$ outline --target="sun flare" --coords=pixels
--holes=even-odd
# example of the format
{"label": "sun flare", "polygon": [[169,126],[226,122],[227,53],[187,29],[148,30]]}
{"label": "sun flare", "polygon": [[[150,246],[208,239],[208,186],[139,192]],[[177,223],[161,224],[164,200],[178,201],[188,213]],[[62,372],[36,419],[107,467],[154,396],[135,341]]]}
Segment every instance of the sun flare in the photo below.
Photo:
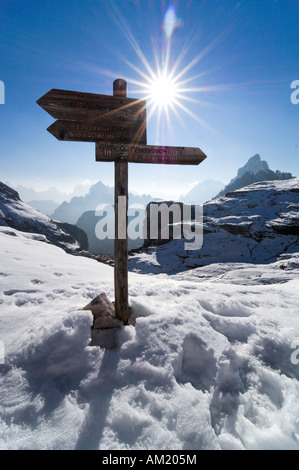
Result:
{"label": "sun flare", "polygon": [[[194,57],[187,60],[189,38],[182,48],[176,50],[176,59],[173,61],[171,52],[173,35],[175,30],[183,27],[184,23],[177,15],[174,5],[170,5],[165,13],[162,29],[164,33],[162,48],[154,47],[152,61],[148,60],[130,29],[119,11],[115,10],[115,21],[132,47],[140,62],[141,66],[134,61],[123,58],[126,65],[135,73],[135,77],[127,77],[127,82],[131,85],[130,94],[146,101],[148,106],[147,111],[147,123],[155,115],[157,119],[156,129],[157,141],[161,130],[161,120],[166,118],[166,122],[169,126],[173,115],[183,126],[187,125],[184,114],[190,117],[206,129],[210,131],[215,131],[198,113],[198,106],[210,106],[209,101],[206,101],[206,93],[213,91],[226,90],[230,86],[218,85],[206,85],[204,77],[208,72],[200,67],[200,62],[207,55],[226,37],[228,30],[223,31]],[[191,73],[191,69],[197,69],[195,73]],[[115,78],[114,74],[110,75]]]}
{"label": "sun flare", "polygon": [[148,98],[151,103],[155,106],[159,106],[161,108],[166,108],[169,106],[173,106],[177,97],[179,91],[174,80],[165,72],[158,75],[151,80],[147,86]]}

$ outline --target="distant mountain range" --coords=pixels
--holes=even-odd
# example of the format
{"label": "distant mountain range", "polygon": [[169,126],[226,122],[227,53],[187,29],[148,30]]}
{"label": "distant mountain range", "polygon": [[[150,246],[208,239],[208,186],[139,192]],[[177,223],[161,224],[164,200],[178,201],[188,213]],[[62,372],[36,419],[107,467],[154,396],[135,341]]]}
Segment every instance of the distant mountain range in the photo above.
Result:
{"label": "distant mountain range", "polygon": [[294,178],[291,173],[281,172],[279,170],[275,171],[270,170],[268,165],[266,161],[262,161],[260,155],[256,154],[248,160],[246,164],[238,170],[237,176],[233,178],[227,186],[218,193],[216,197],[218,197],[235,190],[240,189],[249,185],[256,182],[267,181],[282,180],[286,180]]}
{"label": "distant mountain range", "polygon": [[74,197],[79,197],[85,195],[88,191],[92,183],[80,184],[76,185],[71,193],[66,193],[59,191],[55,186],[51,187],[44,191],[40,191],[20,185],[16,186],[7,182],[7,186],[12,188],[17,191],[22,201],[27,203],[49,217],[64,201],[70,201]]}
{"label": "distant mountain range", "polygon": [[[17,187],[20,192],[21,198],[31,206],[35,208],[55,221],[56,225],[64,224],[64,230],[69,231],[76,237],[73,227],[76,226],[87,233],[90,250],[96,253],[113,254],[113,240],[99,240],[95,234],[96,225],[100,219],[96,214],[97,207],[101,204],[107,204],[114,205],[114,188],[110,187],[100,181],[90,186],[86,184],[77,185],[71,194],[62,193],[53,186],[46,191],[40,192],[21,186]],[[218,197],[242,188],[256,182],[293,179],[292,174],[283,172],[270,170],[266,161],[262,161],[260,155],[256,154],[248,160],[246,164],[238,170],[236,175],[226,187],[223,182],[212,180],[206,180],[197,184],[187,193],[179,197],[180,202],[193,205],[206,203]],[[159,200],[150,195],[129,193],[129,205],[140,204],[145,207],[151,202]],[[142,247],[142,240],[138,239],[129,243],[129,250]]]}
{"label": "distant mountain range", "polygon": [[21,185],[15,186],[9,183],[6,184],[11,187],[17,191],[20,197],[24,202],[28,203],[32,201],[51,201],[59,206],[63,201],[68,201],[77,196],[78,197],[86,194],[90,188],[91,184],[77,184],[71,193],[67,193],[59,191],[56,187],[51,187],[44,191],[38,191],[32,188],[25,187]]}
{"label": "distant mountain range", "polygon": [[[199,249],[186,251],[184,239],[171,240],[167,243],[144,249],[130,257],[129,265],[131,270],[154,273],[164,272],[169,274],[215,263],[269,263],[295,252],[299,250],[299,177],[285,180],[259,182],[227,194],[204,204],[203,209],[204,216],[203,225],[203,246]],[[78,227],[70,224],[54,221],[22,201],[15,190],[0,182],[0,225],[6,227],[9,233],[10,228],[33,234],[42,241],[52,243],[73,254],[80,254],[91,257],[97,256],[88,251],[88,243],[86,233]],[[97,220],[93,211],[82,216],[82,227],[90,227],[93,231]],[[111,252],[111,240],[107,250]],[[104,260],[98,254],[99,261]],[[282,261],[281,269],[285,269]]]}
{"label": "distant mountain range", "polygon": [[222,182],[209,179],[199,183],[190,190],[187,194],[180,196],[179,201],[189,204],[202,204],[214,198],[217,193],[224,187],[224,183]]}
{"label": "distant mountain range", "polygon": [[[71,198],[73,199],[69,202],[64,202],[55,210],[51,216],[53,219],[75,224],[85,211],[95,211],[100,204],[109,204],[114,205],[114,189],[105,185],[100,180],[99,182],[91,186],[88,193],[84,196]],[[137,195],[129,192],[129,204],[141,204],[145,206],[151,201],[156,199],[149,195]]]}
{"label": "distant mountain range", "polygon": [[65,201],[52,213],[51,217],[54,219],[73,224],[75,224],[84,212],[96,209],[101,203],[112,204],[114,203],[114,189],[105,185],[100,181],[99,182],[91,186],[87,194],[79,197],[73,197],[69,202]]}
{"label": "distant mountain range", "polygon": [[27,202],[29,203],[28,204],[38,210],[42,213],[48,216],[52,216],[50,215],[61,205],[51,200],[31,200]]}
{"label": "distant mountain range", "polygon": [[291,173],[270,170],[267,162],[262,160],[259,154],[256,154],[249,159],[246,164],[237,171],[237,175],[231,179],[230,183],[226,186],[222,182],[213,180],[206,180],[197,184],[186,194],[180,196],[179,201],[189,204],[202,204],[227,193],[256,182],[279,180],[285,180],[293,178]]}

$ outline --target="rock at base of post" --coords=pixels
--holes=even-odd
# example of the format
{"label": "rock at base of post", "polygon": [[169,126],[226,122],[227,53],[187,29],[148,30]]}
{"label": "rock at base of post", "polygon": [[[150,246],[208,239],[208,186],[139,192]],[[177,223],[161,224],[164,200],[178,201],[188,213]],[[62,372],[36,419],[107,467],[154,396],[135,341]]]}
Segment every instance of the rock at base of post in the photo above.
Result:
{"label": "rock at base of post", "polygon": [[117,347],[117,339],[119,330],[123,324],[123,322],[115,318],[115,312],[114,305],[107,297],[105,293],[101,293],[81,310],[89,310],[92,312],[94,319],[91,331],[91,345],[97,345],[109,349],[113,349]]}

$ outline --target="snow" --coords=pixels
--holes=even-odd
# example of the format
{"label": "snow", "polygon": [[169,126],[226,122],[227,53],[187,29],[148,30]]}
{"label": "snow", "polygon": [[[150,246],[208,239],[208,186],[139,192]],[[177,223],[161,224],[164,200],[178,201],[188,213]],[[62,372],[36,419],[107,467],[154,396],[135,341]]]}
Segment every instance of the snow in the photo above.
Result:
{"label": "snow", "polygon": [[[182,239],[173,240],[166,244],[150,247],[130,257],[129,262],[129,269],[135,272],[149,274],[170,273],[174,274],[184,270],[221,262],[226,264],[230,262],[264,264],[276,261],[282,253],[299,252],[298,236],[299,232],[299,177],[290,180],[274,181],[267,181],[253,184],[206,203],[203,206],[203,246],[199,250],[192,246],[193,240],[190,241],[191,249],[185,250],[186,240]],[[199,233],[200,221],[195,230]]]}
{"label": "snow", "polygon": [[44,215],[36,209],[21,201],[17,192],[0,182],[0,226],[9,226],[21,231],[36,233],[40,233],[47,236],[49,242],[59,245],[65,249],[73,252],[79,249],[79,244],[70,234],[59,228],[55,222],[45,215]]}
{"label": "snow", "polygon": [[1,340],[5,351],[4,364],[0,366],[0,449],[165,449],[170,450],[227,449],[299,449],[299,366],[291,357],[298,348],[299,254],[289,254],[270,264],[219,263],[172,275],[163,274],[155,275],[129,273],[129,294],[136,325],[123,327],[117,332],[117,348],[112,350],[90,345],[92,314],[81,309],[102,291],[113,301],[113,268],[89,259],[65,253],[62,249],[45,242],[42,235],[25,233],[6,227],[0,227],[1,256],[0,265],[1,292],[0,297]]}

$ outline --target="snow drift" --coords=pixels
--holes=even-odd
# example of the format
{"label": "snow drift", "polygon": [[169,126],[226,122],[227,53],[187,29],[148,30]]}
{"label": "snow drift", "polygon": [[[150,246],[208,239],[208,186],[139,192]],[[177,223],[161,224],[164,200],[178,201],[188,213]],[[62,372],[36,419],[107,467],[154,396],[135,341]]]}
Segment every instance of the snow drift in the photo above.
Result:
{"label": "snow drift", "polygon": [[0,263],[1,292],[0,297],[1,340],[5,350],[4,364],[0,365],[0,449],[173,449],[178,450],[221,449],[299,449],[299,367],[298,362],[299,254],[286,254],[274,263],[256,265],[239,263],[210,265],[171,276],[164,274],[153,276],[129,273],[129,294],[136,326],[122,327],[118,334],[118,347],[113,351],[90,346],[91,312],[79,310],[102,291],[113,300],[113,268],[93,260],[67,254],[60,248],[44,243],[42,235],[29,234],[5,227],[0,227],[1,256]]}

